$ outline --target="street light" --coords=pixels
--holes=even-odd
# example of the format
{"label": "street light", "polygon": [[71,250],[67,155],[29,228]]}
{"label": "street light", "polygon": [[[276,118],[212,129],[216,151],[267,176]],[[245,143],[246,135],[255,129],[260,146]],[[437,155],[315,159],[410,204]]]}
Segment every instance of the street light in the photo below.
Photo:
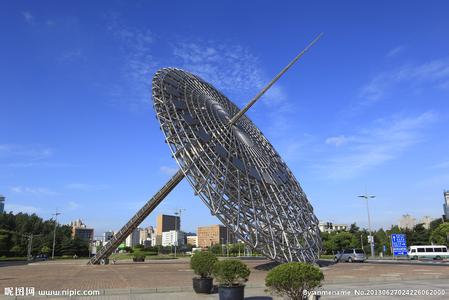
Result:
{"label": "street light", "polygon": [[374,241],[371,230],[371,225],[369,209],[368,203],[368,199],[375,198],[375,196],[373,195],[368,195],[366,191],[364,195],[360,195],[357,197],[364,198],[366,201],[367,212],[368,218],[368,225],[369,239],[371,254],[372,257],[374,257]]}
{"label": "street light", "polygon": [[[176,259],[177,251],[177,246],[179,239],[179,235],[177,231],[177,221],[175,217],[175,247],[174,256]],[[179,214],[179,221],[180,225],[179,232],[181,229],[181,216],[182,212],[186,210],[187,209],[179,209],[174,213],[177,217]]]}
{"label": "street light", "polygon": [[57,211],[57,208],[54,214],[51,214],[55,216],[55,222],[53,238],[52,256],[52,260],[54,259],[55,245],[56,228],[57,226],[57,216],[61,214],[61,213]]}

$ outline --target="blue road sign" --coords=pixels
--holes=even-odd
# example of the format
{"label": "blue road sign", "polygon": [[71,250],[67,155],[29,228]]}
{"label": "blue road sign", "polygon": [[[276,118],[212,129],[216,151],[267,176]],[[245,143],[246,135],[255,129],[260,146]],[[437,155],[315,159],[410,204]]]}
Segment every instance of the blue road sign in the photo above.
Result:
{"label": "blue road sign", "polygon": [[392,246],[393,250],[393,255],[396,256],[403,255],[407,255],[407,251],[406,236],[405,234],[392,234],[391,237]]}

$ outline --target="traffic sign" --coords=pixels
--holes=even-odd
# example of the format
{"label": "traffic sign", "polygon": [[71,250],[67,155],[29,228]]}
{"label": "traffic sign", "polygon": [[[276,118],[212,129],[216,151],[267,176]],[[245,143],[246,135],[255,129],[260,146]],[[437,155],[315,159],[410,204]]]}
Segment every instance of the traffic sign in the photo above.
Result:
{"label": "traffic sign", "polygon": [[392,234],[391,237],[392,246],[393,250],[393,255],[396,256],[403,255],[407,255],[407,250],[406,235],[404,234]]}

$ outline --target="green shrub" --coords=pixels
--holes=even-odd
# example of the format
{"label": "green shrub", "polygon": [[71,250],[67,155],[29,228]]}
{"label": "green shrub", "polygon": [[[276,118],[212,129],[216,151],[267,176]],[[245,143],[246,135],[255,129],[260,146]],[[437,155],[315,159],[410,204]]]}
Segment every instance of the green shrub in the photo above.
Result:
{"label": "green shrub", "polygon": [[312,264],[296,262],[290,262],[277,266],[268,273],[264,284],[273,291],[281,296],[286,296],[296,300],[303,299],[303,291],[305,290],[310,291],[320,286],[324,276],[320,269]]}
{"label": "green shrub", "polygon": [[210,277],[215,263],[217,262],[217,258],[214,254],[205,251],[203,252],[199,251],[201,252],[195,252],[190,261],[190,267],[193,269],[195,274],[199,275],[201,278],[205,278]]}
{"label": "green shrub", "polygon": [[146,255],[137,253],[133,255],[133,261],[136,262],[141,262],[145,261],[145,256]]}
{"label": "green shrub", "polygon": [[215,263],[213,271],[213,274],[221,286],[231,286],[240,285],[247,281],[250,274],[249,268],[243,263],[239,260],[223,260]]}

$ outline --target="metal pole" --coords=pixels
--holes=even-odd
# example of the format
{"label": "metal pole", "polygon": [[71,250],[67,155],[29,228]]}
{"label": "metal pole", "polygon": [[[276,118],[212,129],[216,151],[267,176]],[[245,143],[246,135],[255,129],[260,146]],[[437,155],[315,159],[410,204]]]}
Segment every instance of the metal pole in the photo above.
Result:
{"label": "metal pole", "polygon": [[371,227],[370,215],[369,210],[368,199],[372,198],[376,198],[375,197],[374,195],[368,195],[366,190],[364,195],[357,196],[366,200],[367,213],[368,219],[368,230],[370,238],[369,242],[370,244],[371,257],[374,257],[374,238],[372,234]]}
{"label": "metal pole", "polygon": [[53,214],[55,217],[55,222],[53,238],[52,255],[52,260],[54,259],[55,245],[55,240],[57,224],[57,216],[61,214],[62,213],[60,213],[56,210],[54,214]]}
{"label": "metal pole", "polygon": [[227,238],[227,243],[226,247],[227,257],[229,257],[229,230],[226,226]]}
{"label": "metal pole", "polygon": [[234,125],[243,114],[250,109],[253,104],[276,82],[293,64],[297,61],[322,37],[323,33],[321,33],[302,51],[283,69],[257,94],[252,100],[229,121],[228,125]]}
{"label": "metal pole", "polygon": [[28,260],[32,260],[32,248],[33,234],[30,234],[28,237],[29,241],[28,239],[28,245],[27,258]]}
{"label": "metal pole", "polygon": [[361,234],[361,242],[362,250],[364,251],[363,237],[363,234]]}
{"label": "metal pole", "polygon": [[[179,239],[179,236],[177,230],[177,221],[175,218],[175,235],[176,233],[175,248],[174,256],[176,259],[177,251],[177,247]],[[178,216],[179,214],[179,222],[180,226],[179,231],[181,230],[181,215],[184,210],[185,212],[185,209],[177,209],[177,211],[175,211],[175,215]]]}
{"label": "metal pole", "polygon": [[[174,256],[176,259],[177,249],[177,242],[178,238],[177,229],[177,220],[175,216],[175,239]],[[175,212],[176,217],[177,216],[177,212]]]}

